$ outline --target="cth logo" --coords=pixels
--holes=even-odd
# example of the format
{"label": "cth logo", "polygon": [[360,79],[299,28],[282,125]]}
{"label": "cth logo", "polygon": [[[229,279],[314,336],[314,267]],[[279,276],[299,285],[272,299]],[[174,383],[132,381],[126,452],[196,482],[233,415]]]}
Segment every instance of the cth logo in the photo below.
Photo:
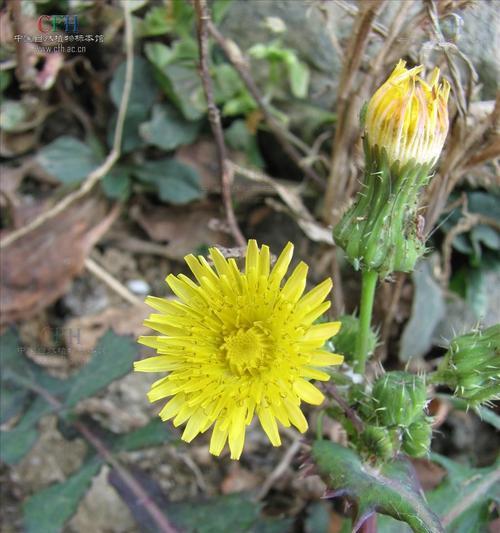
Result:
{"label": "cth logo", "polygon": [[64,29],[64,32],[69,33],[78,33],[78,15],[41,15],[38,19],[37,23],[38,29],[41,33],[55,32]]}

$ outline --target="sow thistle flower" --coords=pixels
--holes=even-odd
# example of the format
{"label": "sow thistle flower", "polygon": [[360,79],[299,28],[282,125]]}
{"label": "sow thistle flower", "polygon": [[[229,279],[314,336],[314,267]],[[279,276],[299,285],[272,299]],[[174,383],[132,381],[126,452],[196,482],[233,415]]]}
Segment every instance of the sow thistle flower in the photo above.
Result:
{"label": "sow thistle flower", "polygon": [[244,272],[240,272],[234,259],[226,260],[217,247],[209,250],[213,268],[203,256],[188,255],[185,259],[197,282],[184,275],[169,275],[166,280],[179,301],[148,296],[146,302],[160,313],[151,315],[144,323],[162,335],[140,337],[139,342],[156,349],[158,355],[135,363],[136,371],[170,373],[153,384],[148,395],[151,402],[171,397],[158,414],[164,421],[172,419],[175,427],[187,422],[181,439],[189,442],[213,426],[210,443],[210,452],[218,457],[228,440],[232,459],[239,459],[243,450],[246,428],[256,416],[273,446],[281,445],[277,421],[286,427],[292,425],[303,433],[309,427],[300,407],[302,401],[315,405],[321,404],[325,396],[309,381],[313,379],[325,381],[331,376],[319,368],[342,363],[343,357],[322,349],[325,342],[339,331],[340,322],[314,323],[331,305],[325,299],[331,289],[331,280],[327,279],[303,296],[308,268],[302,261],[282,285],[293,254],[293,244],[287,244],[271,270],[269,248],[264,245],[259,249],[256,241],[250,239],[246,252]]}
{"label": "sow thistle flower", "polygon": [[363,186],[354,205],[349,209],[333,232],[336,242],[344,249],[353,266],[376,271],[383,277],[394,271],[412,271],[417,260],[426,250],[419,234],[417,218],[418,194],[421,188],[428,183],[432,169],[440,155],[447,135],[449,123],[447,105],[451,85],[445,80],[439,82],[439,68],[434,70],[427,82],[422,76],[423,66],[407,69],[404,61],[400,61],[385,83],[377,90],[367,105],[364,115],[364,126],[365,174]]}

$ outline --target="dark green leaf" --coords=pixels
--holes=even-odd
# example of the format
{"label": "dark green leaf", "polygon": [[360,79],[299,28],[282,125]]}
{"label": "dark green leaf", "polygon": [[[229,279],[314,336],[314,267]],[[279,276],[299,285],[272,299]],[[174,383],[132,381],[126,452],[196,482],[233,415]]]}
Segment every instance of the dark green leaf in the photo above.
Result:
{"label": "dark green leaf", "polygon": [[72,378],[71,388],[65,402],[66,407],[72,407],[77,404],[80,400],[91,396],[108,386],[111,382],[123,376],[131,370],[133,361],[137,355],[137,350],[136,345],[131,339],[117,335],[109,330],[99,341],[92,358],[88,364]]}
{"label": "dark green leaf", "polygon": [[169,505],[168,514],[172,521],[179,526],[186,532],[198,533],[249,532],[259,517],[259,507],[244,495],[237,494],[210,499],[208,502],[197,502],[195,506],[190,502]]}
{"label": "dark green leaf", "polygon": [[136,170],[137,177],[143,181],[155,185],[161,200],[177,204],[184,204],[202,197],[203,193],[200,186],[201,179],[195,169],[189,166],[172,159],[164,159],[160,160],[147,162]]}
{"label": "dark green leaf", "polygon": [[249,163],[260,168],[265,164],[260,154],[257,142],[255,135],[252,135],[248,129],[244,120],[237,120],[232,123],[230,127],[225,130],[225,137],[228,144],[234,149],[243,151],[248,159]]}
{"label": "dark green leaf", "polygon": [[[157,94],[156,85],[148,62],[139,56],[134,56],[133,69],[132,86],[127,111],[127,116],[146,116],[152,106]],[[117,109],[119,107],[123,93],[126,65],[125,60],[117,67],[110,85],[110,96]]]}
{"label": "dark green leaf", "polygon": [[151,120],[140,125],[140,133],[145,142],[149,144],[160,148],[167,151],[173,150],[179,146],[189,144],[195,140],[199,130],[199,123],[195,122],[189,122],[180,115],[180,113],[170,106],[158,104],[154,106]]}
{"label": "dark green leaf", "polygon": [[3,92],[9,86],[12,79],[12,75],[9,71],[1,70],[0,73],[0,92]]}
{"label": "dark green leaf", "polygon": [[85,494],[92,479],[99,469],[101,462],[98,458],[94,458],[85,465],[75,474],[68,478],[65,482],[52,485],[38,492],[27,500],[23,506],[25,527],[26,533],[60,533],[65,523],[75,512],[81,499]]}
{"label": "dark green leaf", "polygon": [[171,48],[159,43],[148,43],[145,48],[146,55],[154,66],[156,78],[162,89],[169,98],[180,110],[187,120],[198,120],[206,113],[206,104],[200,79],[197,69],[196,48],[192,48],[191,41],[186,41]]}
{"label": "dark green leaf", "polygon": [[131,170],[124,167],[116,167],[102,179],[101,184],[103,191],[108,198],[122,200],[126,200],[130,196],[131,190]]}
{"label": "dark green leaf", "polygon": [[354,451],[332,442],[324,441],[316,441],[313,446],[312,455],[320,474],[328,485],[335,491],[334,495],[345,495],[355,502],[357,511],[355,521],[360,519],[375,511],[391,516],[410,525],[416,533],[434,533],[443,532],[443,528],[434,512],[429,508],[421,493],[416,480],[416,475],[409,462],[401,458],[376,468],[362,462],[358,455]]}
{"label": "dark green leaf", "polygon": [[166,5],[157,5],[148,10],[144,18],[140,33],[142,37],[151,36],[164,35],[172,29],[172,21],[169,19]]}
{"label": "dark green leaf", "polygon": [[38,432],[36,428],[17,427],[8,431],[0,431],[0,459],[7,464],[15,464],[21,460],[31,449],[38,438]]}
{"label": "dark green leaf", "polygon": [[51,143],[41,149],[37,157],[39,163],[48,173],[63,183],[73,184],[81,181],[96,168],[100,165],[100,161],[91,147],[77,139],[69,136],[61,136]]}
{"label": "dark green leaf", "polygon": [[131,451],[148,447],[159,446],[179,439],[173,434],[168,425],[159,418],[156,418],[143,427],[120,436],[114,441],[113,446],[114,450],[119,451]]}

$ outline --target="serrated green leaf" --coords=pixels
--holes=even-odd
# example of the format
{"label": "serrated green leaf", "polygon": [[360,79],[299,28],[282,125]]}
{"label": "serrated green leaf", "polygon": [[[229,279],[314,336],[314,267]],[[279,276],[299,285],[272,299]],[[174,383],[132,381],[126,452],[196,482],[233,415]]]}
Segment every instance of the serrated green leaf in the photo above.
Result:
{"label": "serrated green leaf", "polygon": [[482,531],[481,527],[485,528],[489,517],[488,505],[491,500],[498,500],[500,492],[500,461],[490,467],[482,468],[473,468],[455,462],[450,459],[432,452],[430,459],[447,469],[447,475],[438,487],[426,494],[430,507],[439,514],[447,531],[455,533],[468,533],[475,530],[470,529],[472,523],[477,529],[474,531]]}
{"label": "serrated green leaf", "polygon": [[100,165],[100,161],[92,148],[78,139],[68,136],[61,136],[41,149],[37,157],[38,162],[44,169],[47,172],[62,183],[71,184],[78,183],[84,179],[96,168]]}
{"label": "serrated green leaf", "polygon": [[146,143],[157,147],[167,151],[171,151],[180,146],[192,143],[198,135],[200,124],[197,122],[188,121],[182,117],[178,111],[167,105],[158,104],[153,107],[152,117],[150,121],[143,123],[140,127],[140,134]]}
{"label": "serrated green leaf", "polygon": [[144,182],[152,184],[157,188],[158,194],[161,200],[175,204],[184,204],[202,197],[203,193],[200,186],[201,180],[200,176],[194,168],[170,158],[160,160],[147,162],[136,170],[136,176]]}
{"label": "serrated green leaf", "polygon": [[78,372],[71,381],[71,388],[66,398],[65,403],[65,407],[72,407],[83,399],[94,395],[106,387],[113,381],[123,376],[132,369],[132,364],[137,355],[137,351],[136,344],[129,338],[117,335],[110,330],[99,340],[92,358],[89,363]]}
{"label": "serrated green leaf", "polygon": [[60,533],[65,523],[75,512],[81,499],[85,494],[93,477],[99,470],[101,462],[98,458],[94,458],[86,464],[75,474],[62,483],[55,484],[38,492],[27,500],[23,506],[25,529],[26,533]]}
{"label": "serrated green leaf", "polygon": [[430,509],[422,495],[416,482],[415,475],[408,462],[402,459],[397,459],[378,468],[373,467],[363,462],[354,451],[332,442],[324,441],[315,441],[312,450],[312,455],[320,474],[328,485],[339,495],[345,495],[356,503],[357,513],[356,520],[367,515],[372,512],[377,512],[391,516],[410,525],[416,533],[434,533],[443,532],[443,528],[434,512]]}

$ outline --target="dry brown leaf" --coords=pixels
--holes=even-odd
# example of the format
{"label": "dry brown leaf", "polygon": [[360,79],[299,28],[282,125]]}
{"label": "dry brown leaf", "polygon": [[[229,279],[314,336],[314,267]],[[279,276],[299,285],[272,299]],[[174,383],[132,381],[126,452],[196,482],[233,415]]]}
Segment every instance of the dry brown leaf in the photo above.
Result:
{"label": "dry brown leaf", "polygon": [[[36,315],[39,311],[52,304],[66,292],[72,279],[83,271],[84,260],[94,245],[107,230],[118,214],[117,208],[107,214],[107,202],[91,196],[69,207],[63,212],[17,240],[0,255],[1,280],[0,307],[2,311],[0,326]],[[3,237],[8,232],[1,232]]]}
{"label": "dry brown leaf", "polygon": [[137,206],[130,211],[130,215],[144,230],[153,241],[166,242],[165,252],[169,257],[180,260],[186,255],[194,252],[201,246],[219,244],[227,247],[231,241],[229,235],[215,228],[212,221],[220,218],[220,211],[211,204],[199,204],[192,210],[185,207],[153,207],[149,206],[142,208]]}

